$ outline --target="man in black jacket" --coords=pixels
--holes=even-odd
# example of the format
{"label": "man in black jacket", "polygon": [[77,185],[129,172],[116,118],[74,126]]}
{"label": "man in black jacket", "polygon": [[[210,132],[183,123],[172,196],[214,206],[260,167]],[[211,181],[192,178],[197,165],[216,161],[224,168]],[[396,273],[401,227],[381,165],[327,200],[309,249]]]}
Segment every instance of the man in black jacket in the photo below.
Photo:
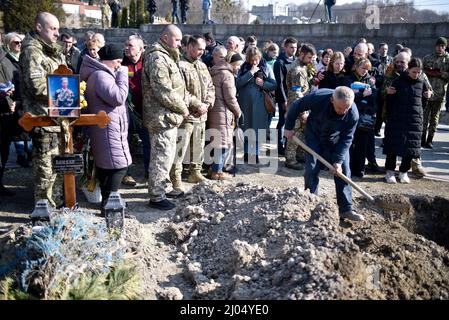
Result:
{"label": "man in black jacket", "polygon": [[[295,122],[301,112],[310,111],[305,131],[306,142],[309,147],[333,164],[334,169],[350,178],[351,174],[349,164],[349,151],[360,115],[354,102],[354,92],[348,87],[341,86],[334,89],[320,89],[294,102],[289,108],[286,120],[284,134],[288,140],[293,137]],[[364,217],[352,210],[352,189],[350,184],[335,176],[336,192],[340,218],[356,221],[363,221]],[[305,171],[304,175],[305,181],[305,189],[309,189],[311,193],[318,194],[320,164],[316,158],[306,153]]]}
{"label": "man in black jacket", "polygon": [[286,76],[289,69],[291,65],[295,60],[295,55],[297,50],[298,42],[295,38],[290,37],[290,38],[285,39],[283,49],[284,49],[275,62],[273,70],[277,84],[277,87],[275,93],[275,99],[278,106],[279,118],[277,126],[278,138],[278,155],[284,155],[285,153],[284,141],[282,132],[285,122],[285,114],[287,107],[288,89],[286,83]]}

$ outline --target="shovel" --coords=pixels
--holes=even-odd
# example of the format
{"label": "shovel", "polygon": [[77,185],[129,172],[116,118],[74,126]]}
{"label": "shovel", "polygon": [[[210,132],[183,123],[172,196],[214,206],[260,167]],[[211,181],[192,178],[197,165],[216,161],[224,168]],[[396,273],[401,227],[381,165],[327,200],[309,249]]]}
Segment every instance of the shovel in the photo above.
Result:
{"label": "shovel", "polygon": [[297,137],[293,135],[292,139],[302,148],[310,154],[316,158],[338,177],[344,181],[349,184],[362,195],[372,203],[378,206],[383,209],[387,209],[397,211],[405,212],[409,212],[411,208],[411,204],[402,197],[394,200],[394,195],[391,195],[384,200],[380,198],[375,199],[349,178],[342,173],[336,171],[332,164],[327,161],[321,156],[309,147]]}

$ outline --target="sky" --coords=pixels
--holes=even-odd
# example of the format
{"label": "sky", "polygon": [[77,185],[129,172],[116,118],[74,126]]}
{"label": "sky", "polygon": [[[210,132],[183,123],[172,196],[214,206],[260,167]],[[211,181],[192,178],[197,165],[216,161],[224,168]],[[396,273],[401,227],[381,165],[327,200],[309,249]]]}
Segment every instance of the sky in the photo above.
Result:
{"label": "sky", "polygon": [[[434,10],[438,12],[449,12],[449,1],[445,0],[415,0],[414,2],[417,9],[427,9]],[[305,0],[244,0],[249,8],[253,5],[265,5],[278,2],[282,4],[287,4],[291,3],[300,4],[310,2],[318,3],[319,0],[311,0],[313,1]],[[341,4],[355,2],[366,2],[363,0],[336,0],[337,4]],[[324,3],[324,0],[321,0],[321,3]]]}

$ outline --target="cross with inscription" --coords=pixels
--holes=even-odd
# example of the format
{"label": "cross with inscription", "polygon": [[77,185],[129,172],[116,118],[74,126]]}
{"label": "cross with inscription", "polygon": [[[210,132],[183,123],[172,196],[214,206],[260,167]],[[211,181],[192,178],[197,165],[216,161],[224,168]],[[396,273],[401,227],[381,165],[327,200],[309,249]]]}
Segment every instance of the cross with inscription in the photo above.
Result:
{"label": "cross with inscription", "polygon": [[[97,113],[99,114],[81,114],[78,118],[41,116],[34,116],[27,112],[20,118],[19,123],[26,131],[30,131],[35,127],[53,126],[58,125],[61,127],[61,142],[64,152],[58,159],[53,161],[53,168],[56,172],[60,172],[64,173],[64,194],[65,204],[67,208],[74,208],[76,204],[75,173],[79,173],[72,169],[71,164],[79,164],[76,160],[82,159],[81,155],[73,155],[72,126],[87,126],[96,125],[101,128],[105,128],[109,123],[110,119],[104,110]],[[62,64],[53,74],[62,75],[71,75],[72,71]]]}

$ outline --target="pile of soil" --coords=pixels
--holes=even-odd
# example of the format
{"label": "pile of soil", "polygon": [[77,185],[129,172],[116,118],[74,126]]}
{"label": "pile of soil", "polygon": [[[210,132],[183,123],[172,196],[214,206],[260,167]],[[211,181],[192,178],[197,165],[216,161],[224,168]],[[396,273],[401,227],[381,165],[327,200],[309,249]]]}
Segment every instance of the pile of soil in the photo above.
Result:
{"label": "pile of soil", "polygon": [[185,283],[177,285],[178,297],[204,299],[421,299],[449,299],[449,253],[445,247],[430,240],[434,229],[439,227],[438,237],[449,236],[449,215],[442,210],[449,201],[443,198],[411,198],[412,208],[409,212],[398,212],[383,210],[362,202],[357,210],[366,217],[366,222],[354,223],[340,221],[335,201],[326,195],[319,197],[294,187],[287,188],[265,187],[243,183],[235,185],[216,184],[209,186],[196,186],[173,218],[165,233],[165,239],[178,247],[177,262],[182,263]]}

